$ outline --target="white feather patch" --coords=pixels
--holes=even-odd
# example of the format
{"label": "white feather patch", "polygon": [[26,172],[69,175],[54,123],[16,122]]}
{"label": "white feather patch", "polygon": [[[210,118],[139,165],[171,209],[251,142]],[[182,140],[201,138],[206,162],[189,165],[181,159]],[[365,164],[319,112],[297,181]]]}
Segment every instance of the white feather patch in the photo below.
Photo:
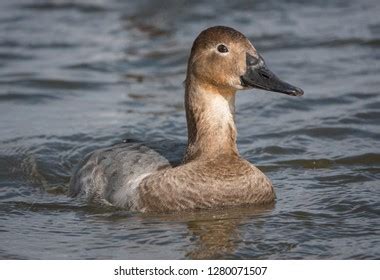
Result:
{"label": "white feather patch", "polygon": [[113,199],[112,203],[116,206],[120,207],[124,207],[128,206],[128,208],[129,208],[133,207],[136,203],[137,198],[138,200],[137,191],[139,186],[141,182],[145,177],[149,176],[152,172],[147,172],[149,173],[144,173],[129,181],[128,181],[126,185],[122,187],[113,195]]}

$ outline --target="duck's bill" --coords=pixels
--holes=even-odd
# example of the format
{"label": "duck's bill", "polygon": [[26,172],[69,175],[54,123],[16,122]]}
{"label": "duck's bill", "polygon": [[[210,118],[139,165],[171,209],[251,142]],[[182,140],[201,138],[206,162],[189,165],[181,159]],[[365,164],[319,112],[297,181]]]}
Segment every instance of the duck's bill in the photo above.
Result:
{"label": "duck's bill", "polygon": [[257,58],[247,54],[247,69],[245,74],[241,78],[242,86],[248,88],[257,88],[269,91],[277,92],[282,93],[293,96],[300,96],[304,94],[303,90],[290,84],[285,82],[280,79],[272,72],[267,68],[264,61],[262,57]]}

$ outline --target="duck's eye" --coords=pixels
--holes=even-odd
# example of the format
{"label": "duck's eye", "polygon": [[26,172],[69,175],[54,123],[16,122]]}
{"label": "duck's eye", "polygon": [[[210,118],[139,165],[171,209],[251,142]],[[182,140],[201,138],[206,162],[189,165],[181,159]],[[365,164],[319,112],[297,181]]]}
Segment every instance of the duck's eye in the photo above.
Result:
{"label": "duck's eye", "polygon": [[217,46],[217,50],[221,53],[227,53],[229,51],[227,47],[225,45],[221,44]]}

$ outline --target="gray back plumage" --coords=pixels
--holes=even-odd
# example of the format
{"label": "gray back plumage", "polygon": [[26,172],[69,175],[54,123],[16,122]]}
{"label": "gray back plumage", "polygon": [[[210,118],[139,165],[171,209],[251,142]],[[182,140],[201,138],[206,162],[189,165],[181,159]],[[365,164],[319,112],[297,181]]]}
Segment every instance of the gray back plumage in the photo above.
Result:
{"label": "gray back plumage", "polygon": [[[90,201],[102,202],[104,204],[117,205],[121,203],[117,193],[123,190],[127,190],[122,194],[125,196],[122,204],[128,204],[132,203],[127,193],[131,190],[133,182],[142,175],[151,173],[171,166],[168,160],[153,149],[146,146],[140,143],[124,143],[97,150],[87,155],[81,163],[79,164],[72,177],[70,183],[69,195],[73,197],[82,194]],[[118,205],[123,207],[131,205]],[[114,200],[117,199],[118,203]]]}

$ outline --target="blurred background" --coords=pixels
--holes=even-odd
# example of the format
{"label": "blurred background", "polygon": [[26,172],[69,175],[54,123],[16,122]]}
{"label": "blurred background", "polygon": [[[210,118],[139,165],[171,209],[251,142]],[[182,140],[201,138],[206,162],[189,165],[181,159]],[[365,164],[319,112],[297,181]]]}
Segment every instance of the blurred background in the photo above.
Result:
{"label": "blurred background", "polygon": [[[379,148],[380,130],[380,5],[378,0],[244,1],[153,1],[81,0],[75,1],[1,0],[0,9],[0,258],[33,259],[107,259],[198,258],[260,259],[380,259],[380,155]],[[70,176],[74,167],[87,152],[132,138],[150,143],[164,140],[159,146],[163,153],[180,159],[187,140],[183,98],[186,64],[193,40],[203,29],[216,25],[227,25],[245,33],[266,60],[268,66],[280,77],[304,89],[305,96],[298,98],[256,90],[241,92],[237,97],[238,144],[242,155],[263,170],[273,181],[277,194],[276,205],[262,209],[239,208],[166,215],[141,215],[115,209],[100,209],[66,197]]]}

